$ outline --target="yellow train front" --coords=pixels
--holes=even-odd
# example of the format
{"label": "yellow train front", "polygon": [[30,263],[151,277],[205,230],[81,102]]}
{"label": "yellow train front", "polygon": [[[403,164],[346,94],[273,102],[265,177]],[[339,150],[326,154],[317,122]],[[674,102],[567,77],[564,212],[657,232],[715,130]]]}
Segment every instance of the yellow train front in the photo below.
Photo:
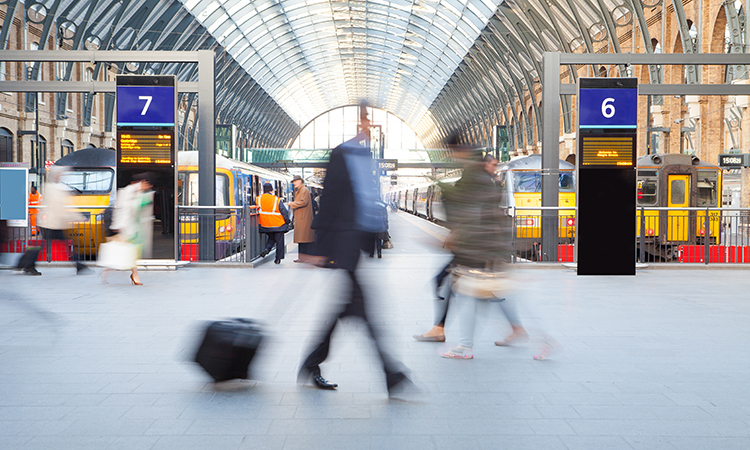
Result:
{"label": "yellow train front", "polygon": [[[516,208],[515,239],[517,253],[520,257],[532,260],[539,260],[539,245],[541,241],[541,226],[542,210],[533,208],[541,208],[541,186],[542,182],[541,165],[541,155],[536,154],[517,158],[502,164],[498,171],[498,179],[501,186],[508,196],[508,206]],[[572,260],[572,246],[575,236],[575,166],[560,159],[558,183],[559,193],[558,203],[559,207],[568,209],[561,209],[557,212],[558,218],[558,244],[569,246],[570,251],[564,251],[560,256],[565,260]]]}
{"label": "yellow train front", "polygon": [[[115,150],[100,148],[85,148],[69,154],[59,159],[54,165],[66,168],[61,178],[61,182],[69,188],[72,194],[71,205],[76,207],[78,212],[84,217],[83,221],[73,223],[68,237],[72,240],[72,251],[85,260],[95,259],[99,246],[105,239],[105,235],[102,220],[104,211],[110,204],[111,193],[116,184],[115,176],[116,154]],[[39,213],[44,216],[44,209]]]}
{"label": "yellow train front", "polygon": [[[703,245],[708,238],[709,245],[716,244],[720,235],[721,212],[718,208],[721,190],[721,171],[719,167],[702,161],[695,156],[680,154],[656,154],[640,157],[637,162],[637,247],[641,252],[641,240],[643,241],[644,261],[671,261],[678,260],[680,247],[687,245]],[[706,208],[709,215],[709,224],[706,230]],[[688,208],[703,208],[698,210]]]}

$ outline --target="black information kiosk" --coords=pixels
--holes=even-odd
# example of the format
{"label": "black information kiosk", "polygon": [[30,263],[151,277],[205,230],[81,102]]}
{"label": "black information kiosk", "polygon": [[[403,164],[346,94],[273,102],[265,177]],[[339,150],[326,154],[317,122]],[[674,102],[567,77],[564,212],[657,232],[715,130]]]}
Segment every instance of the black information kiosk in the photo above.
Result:
{"label": "black information kiosk", "polygon": [[577,275],[635,275],[636,245],[636,146],[638,86],[636,78],[580,78],[578,86],[578,117],[577,200],[578,212],[576,237],[577,241]]}
{"label": "black information kiosk", "polygon": [[157,76],[140,75],[136,76],[118,76],[116,82],[117,88],[116,98],[117,108],[117,189],[129,185],[135,175],[148,172],[154,174],[154,212],[153,245],[151,255],[144,254],[144,258],[176,260],[176,214],[177,155],[175,143],[175,126],[177,99],[176,77],[172,76]]}

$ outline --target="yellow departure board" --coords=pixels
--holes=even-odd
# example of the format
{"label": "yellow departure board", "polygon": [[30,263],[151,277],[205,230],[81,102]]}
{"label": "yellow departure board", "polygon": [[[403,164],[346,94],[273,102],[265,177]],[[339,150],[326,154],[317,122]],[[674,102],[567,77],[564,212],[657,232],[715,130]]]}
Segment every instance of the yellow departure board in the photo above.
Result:
{"label": "yellow departure board", "polygon": [[607,166],[630,167],[634,167],[634,141],[635,137],[625,136],[588,136],[581,136],[582,141],[581,166]]}
{"label": "yellow departure board", "polygon": [[172,155],[173,137],[171,132],[157,131],[128,131],[119,133],[119,162],[125,164],[172,164]]}

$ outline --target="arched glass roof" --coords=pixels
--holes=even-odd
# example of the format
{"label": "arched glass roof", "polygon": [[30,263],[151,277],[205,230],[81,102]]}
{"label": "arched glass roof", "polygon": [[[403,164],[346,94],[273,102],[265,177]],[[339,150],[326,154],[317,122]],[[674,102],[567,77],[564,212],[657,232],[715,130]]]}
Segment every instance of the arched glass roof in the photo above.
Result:
{"label": "arched glass roof", "polygon": [[292,119],[304,125],[325,110],[366,101],[372,106],[389,110],[415,127],[485,27],[502,0],[263,0],[250,2],[246,0],[181,0],[185,6],[225,49],[280,106]]}

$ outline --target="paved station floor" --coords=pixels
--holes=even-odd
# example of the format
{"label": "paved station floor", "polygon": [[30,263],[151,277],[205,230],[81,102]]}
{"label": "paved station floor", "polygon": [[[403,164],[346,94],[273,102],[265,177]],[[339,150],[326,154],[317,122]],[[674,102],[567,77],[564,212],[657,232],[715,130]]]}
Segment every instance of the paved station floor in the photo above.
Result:
{"label": "paved station floor", "polygon": [[[362,271],[372,303],[371,313],[393,355],[404,363],[422,395],[409,401],[389,401],[373,348],[358,322],[345,323],[335,334],[330,359],[322,366],[324,375],[341,386],[335,393],[296,386],[298,363],[340,295],[341,273],[293,264],[294,251],[279,265],[267,264],[255,269],[187,267],[176,271],[142,272],[143,286],[130,286],[126,273],[115,274],[105,286],[94,276],[74,276],[74,268],[41,268],[41,278],[0,272],[0,449],[233,449],[750,449],[750,279],[744,271],[691,271],[641,270],[636,277],[578,277],[570,270],[521,270],[520,313],[533,338],[526,347],[498,348],[492,344],[509,331],[499,312],[487,310],[477,328],[474,360],[445,360],[437,354],[449,344],[418,343],[411,338],[432,326],[432,278],[447,258],[439,247],[442,229],[403,213],[390,214],[395,249],[383,251],[383,259],[364,260]],[[252,367],[254,380],[214,385],[192,360],[205,321],[228,317],[249,317],[264,321],[268,338]],[[560,353],[547,361],[532,360],[547,334],[564,346]],[[458,338],[455,322],[447,327],[449,343]]]}

